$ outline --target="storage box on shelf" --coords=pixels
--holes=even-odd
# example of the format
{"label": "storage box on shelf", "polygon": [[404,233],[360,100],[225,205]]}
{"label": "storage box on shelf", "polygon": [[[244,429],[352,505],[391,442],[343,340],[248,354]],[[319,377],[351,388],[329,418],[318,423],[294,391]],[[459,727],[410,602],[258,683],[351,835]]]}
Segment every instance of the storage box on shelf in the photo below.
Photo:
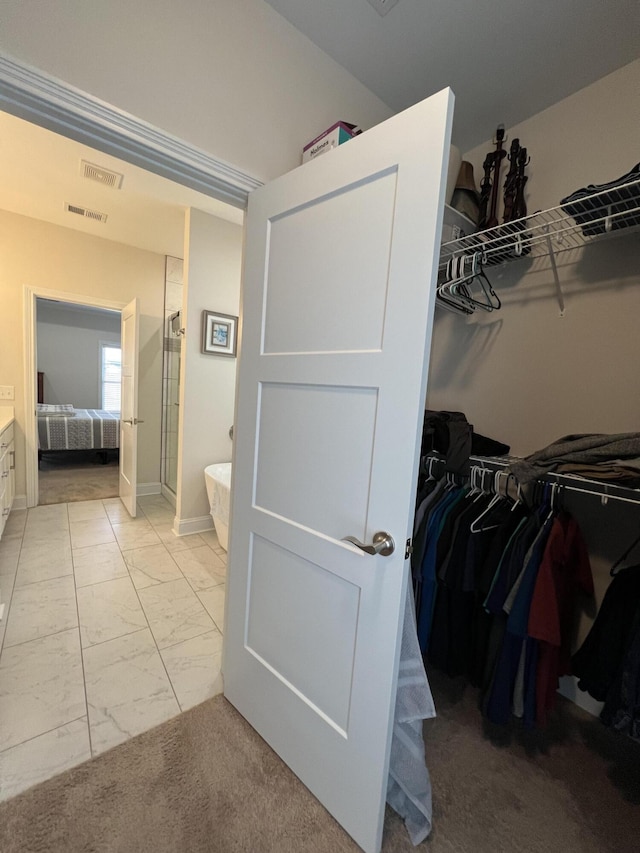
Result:
{"label": "storage box on shelf", "polygon": [[355,125],[341,121],[339,121],[326,130],[309,143],[303,148],[302,161],[304,163],[331,150],[358,135],[363,131]]}

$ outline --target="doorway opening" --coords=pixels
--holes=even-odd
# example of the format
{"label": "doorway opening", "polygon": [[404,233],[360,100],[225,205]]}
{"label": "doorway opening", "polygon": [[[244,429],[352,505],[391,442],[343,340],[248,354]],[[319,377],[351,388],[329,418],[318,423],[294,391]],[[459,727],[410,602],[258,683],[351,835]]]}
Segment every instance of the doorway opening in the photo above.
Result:
{"label": "doorway opening", "polygon": [[[221,659],[226,557],[211,530],[179,538],[172,532],[176,510],[160,493],[160,415],[162,407],[162,349],[166,258],[183,255],[185,210],[201,210],[232,228],[241,222],[242,213],[234,209],[227,218],[220,203],[164,179],[160,188],[153,176],[96,152],[87,159],[124,171],[124,192],[78,183],[72,199],[108,214],[107,223],[67,213],[59,199],[45,209],[45,194],[78,171],[78,151],[72,160],[55,163],[47,176],[38,171],[34,184],[5,184],[0,216],[13,252],[7,263],[4,317],[24,315],[24,328],[14,320],[15,362],[7,362],[8,379],[15,387],[15,421],[24,438],[16,458],[22,499],[10,514],[6,530],[16,557],[3,578],[0,604],[6,605],[0,625],[0,668],[17,662],[15,688],[8,685],[0,702],[12,705],[11,724],[0,739],[0,798],[9,797],[52,773],[44,755],[53,738],[62,748],[56,772],[100,753],[220,691],[216,683]],[[50,363],[39,362],[38,315],[43,304],[65,305],[75,312],[92,311],[126,315],[126,301],[137,296],[140,302],[140,417],[139,482],[131,493],[139,514],[134,521],[119,497],[67,500],[49,506],[39,500],[38,429],[35,413],[38,403],[76,408],[83,402],[74,393],[56,391]],[[112,340],[101,335],[97,344],[104,351],[94,363],[100,398],[90,408],[108,409]],[[43,156],[34,153],[34,143],[19,145],[24,122],[11,118],[14,146],[29,151],[34,172],[59,148],[59,139],[49,132]],[[196,309],[191,340],[197,349],[194,361],[210,372],[219,362],[199,357],[199,313]],[[45,690],[34,662],[39,649],[51,656]],[[117,204],[127,191],[145,208],[147,231],[142,233],[143,213]],[[116,681],[102,694],[107,672],[118,670]],[[210,434],[210,420],[191,413],[197,422],[206,424],[205,440]],[[28,194],[40,208],[19,208]],[[166,215],[162,221],[149,212],[154,204]],[[204,469],[193,472],[194,483],[204,483]],[[4,166],[18,175],[8,151]],[[122,370],[125,374],[125,333],[122,340]],[[100,203],[88,196],[93,191],[103,193]],[[104,467],[92,459],[91,467],[101,474]],[[16,707],[17,697],[24,697],[24,708]],[[231,421],[224,415],[225,437]],[[208,257],[200,263],[206,276]],[[157,197],[146,196],[157,186]]]}

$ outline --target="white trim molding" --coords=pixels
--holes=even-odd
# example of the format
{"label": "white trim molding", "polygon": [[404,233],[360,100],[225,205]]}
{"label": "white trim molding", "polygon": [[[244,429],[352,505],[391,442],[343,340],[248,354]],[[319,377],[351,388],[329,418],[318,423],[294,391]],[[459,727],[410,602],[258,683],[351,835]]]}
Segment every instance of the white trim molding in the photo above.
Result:
{"label": "white trim molding", "polygon": [[164,482],[161,486],[161,493],[164,498],[171,504],[175,511],[176,505],[176,495]]}
{"label": "white trim molding", "polygon": [[174,534],[180,536],[204,532],[213,529],[213,521],[210,515],[185,519],[174,518],[173,529]]}
{"label": "white trim molding", "polygon": [[114,156],[239,208],[246,208],[248,193],[262,184],[258,179],[156,127],[35,68],[25,65],[0,51],[0,109],[38,125]]}
{"label": "white trim molding", "polygon": [[137,485],[136,496],[138,497],[148,495],[156,495],[161,494],[161,486],[160,482],[152,482],[148,483],[138,483]]}

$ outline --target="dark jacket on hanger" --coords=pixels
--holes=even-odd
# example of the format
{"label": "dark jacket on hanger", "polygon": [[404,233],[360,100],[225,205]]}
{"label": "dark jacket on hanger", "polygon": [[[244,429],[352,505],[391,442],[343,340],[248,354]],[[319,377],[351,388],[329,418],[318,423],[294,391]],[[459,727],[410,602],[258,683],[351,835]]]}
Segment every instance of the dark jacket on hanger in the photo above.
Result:
{"label": "dark jacket on hanger", "polygon": [[626,651],[622,665],[612,688],[609,692],[608,696],[600,716],[603,722],[619,731],[627,734],[636,740],[640,740],[640,608],[637,608],[631,632],[631,641]]}
{"label": "dark jacket on hanger", "polygon": [[616,574],[607,590],[595,621],[580,649],[572,657],[572,670],[579,680],[578,686],[599,701],[605,701],[619,673],[627,649],[632,639],[632,632],[636,614],[640,608],[640,564],[623,570]]}

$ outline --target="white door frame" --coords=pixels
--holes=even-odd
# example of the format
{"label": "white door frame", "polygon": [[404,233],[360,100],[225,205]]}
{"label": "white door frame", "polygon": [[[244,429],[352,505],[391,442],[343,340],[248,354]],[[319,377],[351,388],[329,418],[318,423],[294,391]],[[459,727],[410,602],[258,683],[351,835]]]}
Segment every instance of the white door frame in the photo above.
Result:
{"label": "white door frame", "polygon": [[91,307],[113,310],[121,312],[126,303],[25,285],[24,290],[24,390],[24,410],[26,501],[27,508],[37,506],[38,502],[38,445],[37,424],[33,412],[36,400],[37,342],[37,325],[36,302],[38,298],[56,300]]}
{"label": "white door frame", "polygon": [[138,413],[140,326],[140,299],[135,297],[124,308],[120,315],[121,353],[121,382],[119,475],[118,492],[121,501],[131,517],[135,518],[137,513],[138,479],[137,473],[138,423]]}

